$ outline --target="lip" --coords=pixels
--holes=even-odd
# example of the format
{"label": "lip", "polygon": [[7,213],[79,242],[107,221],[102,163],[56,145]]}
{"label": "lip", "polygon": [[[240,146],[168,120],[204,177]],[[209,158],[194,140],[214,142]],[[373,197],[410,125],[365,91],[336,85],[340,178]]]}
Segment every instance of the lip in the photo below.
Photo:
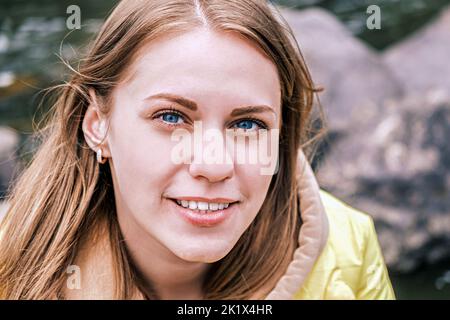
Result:
{"label": "lip", "polygon": [[231,198],[218,197],[214,198],[209,198],[190,196],[183,196],[179,197],[172,197],[168,199],[179,200],[194,201],[201,202],[205,202],[212,203],[210,202],[217,203],[232,203],[237,202],[239,201]]}
{"label": "lip", "polygon": [[175,212],[177,214],[183,218],[186,221],[195,226],[204,227],[212,227],[218,225],[223,222],[231,215],[237,210],[237,203],[231,204],[226,208],[209,213],[201,213],[197,210],[192,210],[188,208],[185,208],[177,204],[175,200],[169,198],[171,205]]}

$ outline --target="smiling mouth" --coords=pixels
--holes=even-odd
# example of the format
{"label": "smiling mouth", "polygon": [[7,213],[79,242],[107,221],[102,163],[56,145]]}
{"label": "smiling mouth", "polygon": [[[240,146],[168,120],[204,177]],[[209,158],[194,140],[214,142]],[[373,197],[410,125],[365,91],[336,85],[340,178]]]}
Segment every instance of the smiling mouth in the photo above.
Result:
{"label": "smiling mouth", "polygon": [[204,214],[217,212],[226,210],[230,208],[239,203],[239,201],[231,202],[223,203],[225,202],[205,202],[188,200],[170,199],[173,202],[178,206],[184,209],[188,209],[198,213],[202,213]]}

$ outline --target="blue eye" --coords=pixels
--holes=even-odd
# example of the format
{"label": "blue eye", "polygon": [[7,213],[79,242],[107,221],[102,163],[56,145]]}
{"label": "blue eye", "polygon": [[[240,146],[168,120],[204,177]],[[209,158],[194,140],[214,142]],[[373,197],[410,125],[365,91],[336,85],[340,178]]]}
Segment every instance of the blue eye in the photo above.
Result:
{"label": "blue eye", "polygon": [[264,128],[265,126],[259,123],[259,121],[257,121],[249,119],[247,119],[239,121],[235,124],[238,129],[243,129],[247,131],[254,130],[256,130],[260,128]]}
{"label": "blue eye", "polygon": [[189,122],[188,118],[182,113],[174,108],[170,107],[166,109],[156,112],[151,118],[158,121],[161,124],[169,128],[172,128],[183,125],[188,122]]}
{"label": "blue eye", "polygon": [[162,115],[162,119],[167,122],[172,123],[178,123],[178,120],[180,120],[180,115],[172,112],[167,112]]}

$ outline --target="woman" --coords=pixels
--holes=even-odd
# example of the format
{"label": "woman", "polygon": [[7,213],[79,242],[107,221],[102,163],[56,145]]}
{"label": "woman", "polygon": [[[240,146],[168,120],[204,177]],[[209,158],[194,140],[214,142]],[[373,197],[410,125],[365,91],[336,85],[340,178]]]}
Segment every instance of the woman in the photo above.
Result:
{"label": "woman", "polygon": [[[263,0],[121,1],[104,24],[89,53],[68,83],[60,86],[61,92],[43,134],[43,142],[31,163],[18,180],[9,199],[10,208],[1,225],[0,260],[1,297],[9,299],[360,299],[392,299],[394,295],[370,217],[347,206],[319,188],[304,153],[311,140],[311,116],[315,89],[292,33],[275,10]],[[252,155],[270,145],[278,147],[271,153],[269,175],[263,162],[236,161],[241,154]],[[217,161],[207,161],[201,147],[211,152]],[[218,139],[209,139],[213,132]]]}

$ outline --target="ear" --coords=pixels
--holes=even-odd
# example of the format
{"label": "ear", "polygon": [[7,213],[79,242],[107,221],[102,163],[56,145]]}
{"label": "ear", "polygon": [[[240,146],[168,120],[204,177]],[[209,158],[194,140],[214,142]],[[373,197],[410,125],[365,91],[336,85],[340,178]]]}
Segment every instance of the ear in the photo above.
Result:
{"label": "ear", "polygon": [[107,120],[100,111],[98,107],[96,95],[93,89],[89,89],[90,103],[87,109],[83,119],[82,128],[86,142],[92,150],[96,152],[100,148],[102,148],[102,157],[111,157],[110,150],[106,138],[106,128]]}

